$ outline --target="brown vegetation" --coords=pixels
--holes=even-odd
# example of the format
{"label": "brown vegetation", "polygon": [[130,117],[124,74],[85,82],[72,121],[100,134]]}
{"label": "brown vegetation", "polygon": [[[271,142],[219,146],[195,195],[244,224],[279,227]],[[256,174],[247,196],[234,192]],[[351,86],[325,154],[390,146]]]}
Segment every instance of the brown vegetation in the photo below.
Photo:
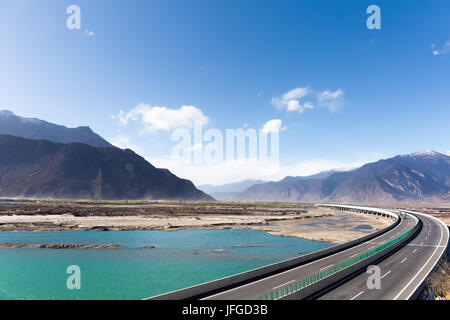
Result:
{"label": "brown vegetation", "polygon": [[437,265],[431,274],[428,278],[425,283],[425,288],[420,298],[422,299],[426,299],[429,297],[433,297],[430,299],[443,300],[450,300],[450,256],[448,253]]}

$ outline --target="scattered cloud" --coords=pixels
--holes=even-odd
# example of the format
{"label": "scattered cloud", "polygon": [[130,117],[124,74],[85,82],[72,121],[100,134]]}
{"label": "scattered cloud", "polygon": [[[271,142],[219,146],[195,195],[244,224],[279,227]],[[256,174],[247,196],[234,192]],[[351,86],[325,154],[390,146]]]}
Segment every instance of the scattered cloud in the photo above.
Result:
{"label": "scattered cloud", "polygon": [[344,91],[340,89],[337,90],[333,92],[327,91],[322,92],[318,94],[318,99],[321,104],[329,108],[330,111],[334,111],[342,105],[343,101],[343,99]]}
{"label": "scattered cloud", "polygon": [[332,112],[337,110],[337,108],[341,106],[343,102],[344,91],[341,89],[334,91],[316,91],[308,87],[300,87],[291,90],[281,96],[272,98],[272,104],[282,111],[284,109],[289,112],[297,112],[301,114],[308,110],[315,109],[315,105],[328,108]]}
{"label": "scattered cloud", "polygon": [[445,154],[449,156],[450,156],[450,151],[447,151]]}
{"label": "scattered cloud", "polygon": [[287,129],[286,127],[282,127],[282,120],[278,119],[274,119],[265,123],[262,129],[260,130],[264,133],[268,134],[270,133],[283,131]]}
{"label": "scattered cloud", "polygon": [[302,88],[296,88],[289,91],[282,96],[282,99],[286,101],[295,100],[302,98],[306,96],[311,93],[311,89],[309,87],[306,87]]}
{"label": "scattered cloud", "polygon": [[127,113],[121,110],[118,115],[118,119],[122,125],[126,125],[130,121],[140,121],[143,126],[142,134],[155,132],[160,130],[163,131],[167,131],[180,128],[187,129],[193,128],[196,123],[200,123],[205,126],[209,120],[200,109],[194,106],[190,106],[184,105],[178,109],[170,109],[164,106],[153,106],[141,103]]}
{"label": "scattered cloud", "polygon": [[110,140],[111,144],[122,149],[130,149],[134,151],[135,152],[139,152],[142,150],[139,147],[131,143],[130,139],[120,133],[118,133],[117,136],[111,139]]}
{"label": "scattered cloud", "polygon": [[86,33],[84,34],[90,37],[95,36],[95,32],[91,30],[87,30],[87,28],[84,33]]}
{"label": "scattered cloud", "polygon": [[450,52],[450,40],[447,40],[447,41],[443,48],[439,50],[437,49],[435,44],[432,44],[431,47],[433,55],[442,55],[446,53]]}
{"label": "scattered cloud", "polygon": [[311,94],[311,89],[307,87],[302,88],[296,88],[291,90],[279,97],[272,97],[272,104],[276,106],[279,110],[285,109],[288,111],[296,111],[302,113],[307,109],[313,109],[314,107],[311,102],[300,103],[300,100],[305,97]]}

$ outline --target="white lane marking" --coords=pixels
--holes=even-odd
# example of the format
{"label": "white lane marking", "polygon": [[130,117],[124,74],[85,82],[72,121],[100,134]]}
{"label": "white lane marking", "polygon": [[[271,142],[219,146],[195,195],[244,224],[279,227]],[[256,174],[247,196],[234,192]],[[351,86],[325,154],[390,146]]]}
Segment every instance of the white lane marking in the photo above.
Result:
{"label": "white lane marking", "polygon": [[[438,246],[434,245],[424,245],[421,247],[439,247],[444,248],[447,246],[441,245],[436,245]],[[422,245],[416,244],[407,244],[407,246],[420,246]]]}
{"label": "white lane marking", "polygon": [[[433,253],[422,267],[416,274],[407,284],[394,298],[394,300],[397,300],[400,295],[404,292],[419,275],[422,271],[428,264],[434,256],[438,250],[439,246],[437,246]],[[442,226],[446,226],[447,234],[447,238],[448,236],[448,228],[443,222],[433,216],[417,213],[425,217],[430,218],[434,220],[438,223],[441,236],[440,235],[439,245],[441,244],[444,236],[444,234]],[[416,287],[413,292],[417,289],[426,277],[429,274],[426,274]],[[409,295],[408,298],[410,297]]]}
{"label": "white lane marking", "polygon": [[382,280],[385,276],[386,276],[391,273],[391,270],[389,270],[386,274],[381,277]]}
{"label": "white lane marking", "polygon": [[328,266],[320,269],[320,271],[327,269],[330,267],[331,267],[335,264],[332,264]]}
{"label": "white lane marking", "polygon": [[354,300],[355,299],[359,296],[365,292],[363,291],[361,291],[361,292],[357,294],[357,295],[350,299],[350,300]]}
{"label": "white lane marking", "polygon": [[369,250],[375,247],[376,246],[372,246],[367,249]]}
{"label": "white lane marking", "polygon": [[419,245],[422,246],[424,242],[423,242]]}
{"label": "white lane marking", "polygon": [[290,281],[285,283],[281,285],[275,287],[272,289],[276,289],[284,286],[291,283],[296,281],[297,280],[292,280]]}
{"label": "white lane marking", "polygon": [[[353,250],[359,248],[363,247],[369,243],[373,243],[375,242],[368,241],[349,248],[344,250],[322,258],[310,262],[301,266],[278,273],[271,276],[262,278],[262,279],[251,282],[231,289],[211,295],[201,299],[201,300],[210,299],[223,294],[242,289],[242,288],[254,285],[256,283],[262,282],[275,277],[278,277],[284,274],[292,272],[297,272],[301,269],[309,265],[316,263],[320,261],[324,261],[332,257],[336,256],[341,255],[345,252]],[[377,236],[373,240],[384,237],[393,232],[398,233],[399,224],[397,226],[383,234]],[[375,244],[380,245],[376,241]],[[375,246],[368,248],[370,249],[375,247]],[[179,291],[186,289],[176,290]],[[409,222],[407,222],[407,223],[409,227]]]}
{"label": "white lane marking", "polygon": [[[318,262],[319,261],[324,261],[332,257],[340,255],[348,251],[358,248],[362,247],[366,244],[372,242],[366,242],[355,246],[322,258],[318,260],[315,260],[301,266],[278,273],[271,276],[260,279],[231,289],[221,292],[219,292],[213,295],[206,297],[200,300],[215,298],[214,297],[235,291],[255,284],[272,278],[277,277],[290,272],[296,272],[303,268],[307,266]],[[383,237],[392,232],[397,232],[397,226],[383,234],[379,235],[375,239]],[[375,247],[375,246],[368,248],[370,249]]]}
{"label": "white lane marking", "polygon": [[427,236],[425,239],[425,242],[428,238]]}
{"label": "white lane marking", "polygon": [[407,260],[407,258],[406,258],[402,260],[401,263],[401,264]]}
{"label": "white lane marking", "polygon": [[416,248],[412,253],[414,253],[418,250]]}
{"label": "white lane marking", "polygon": [[[357,256],[358,254],[359,253],[355,254],[349,257],[350,260],[351,258]],[[370,249],[370,248],[369,247],[369,249]]]}

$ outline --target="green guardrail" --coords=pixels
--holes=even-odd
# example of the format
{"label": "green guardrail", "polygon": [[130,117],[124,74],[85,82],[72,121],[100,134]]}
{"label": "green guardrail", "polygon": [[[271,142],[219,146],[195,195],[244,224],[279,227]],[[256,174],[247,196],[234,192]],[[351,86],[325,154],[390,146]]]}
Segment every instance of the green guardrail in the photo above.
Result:
{"label": "green guardrail", "polygon": [[[367,259],[381,251],[395,244],[417,231],[419,224],[418,222],[414,228],[402,235],[372,250],[355,257],[321,272],[315,273],[303,279],[293,281],[285,287],[282,287],[264,294],[263,296],[259,296],[256,300],[277,300],[281,298],[304,289],[316,283],[345,270],[350,267]],[[414,214],[408,213],[414,216]]]}

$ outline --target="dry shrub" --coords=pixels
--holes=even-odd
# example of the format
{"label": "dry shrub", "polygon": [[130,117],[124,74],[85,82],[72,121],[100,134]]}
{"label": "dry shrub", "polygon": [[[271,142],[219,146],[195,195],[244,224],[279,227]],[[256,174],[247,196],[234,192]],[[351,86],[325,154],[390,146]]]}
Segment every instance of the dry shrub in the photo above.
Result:
{"label": "dry shrub", "polygon": [[450,257],[448,253],[443,259],[442,258],[428,278],[425,283],[425,288],[421,298],[425,299],[428,297],[434,292],[432,299],[441,300],[450,300]]}

